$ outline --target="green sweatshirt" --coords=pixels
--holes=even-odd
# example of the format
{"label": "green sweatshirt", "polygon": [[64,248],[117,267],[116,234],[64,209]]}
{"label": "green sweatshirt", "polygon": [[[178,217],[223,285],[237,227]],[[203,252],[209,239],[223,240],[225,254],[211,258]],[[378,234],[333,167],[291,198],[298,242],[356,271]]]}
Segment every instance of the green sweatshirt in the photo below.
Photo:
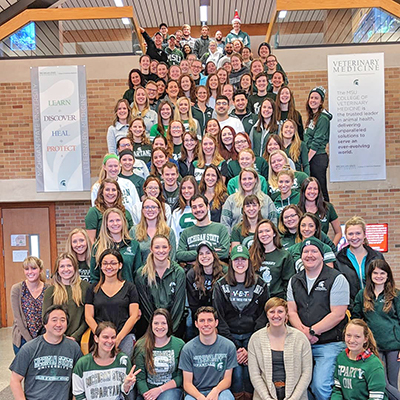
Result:
{"label": "green sweatshirt", "polygon": [[[308,178],[308,175],[303,172],[297,171],[294,172],[295,177],[294,184],[293,182],[292,189],[300,191],[300,188],[303,181],[307,178]],[[268,187],[268,194],[273,201],[277,198],[279,194],[279,189],[277,188],[273,188],[270,184]]]}
{"label": "green sweatshirt", "polygon": [[[115,245],[115,249],[119,251],[123,259],[122,275],[122,279],[130,282],[134,282],[136,272],[140,267],[142,265],[141,254],[139,243],[135,240],[131,240],[126,243],[122,242]],[[93,244],[92,251],[92,256],[90,266],[90,277],[91,283],[97,283],[100,278],[100,271],[96,264],[96,259],[97,247]]]}
{"label": "green sweatshirt", "polygon": [[397,295],[393,300],[392,307],[388,313],[383,311],[384,303],[384,292],[380,293],[378,297],[374,302],[374,311],[364,312],[363,308],[364,296],[364,289],[362,289],[356,295],[354,307],[352,311],[352,318],[360,318],[366,321],[374,336],[379,350],[388,351],[400,350],[400,323],[399,319],[400,311],[400,292],[396,291]]}
{"label": "green sweatshirt", "polygon": [[135,282],[139,296],[139,302],[143,317],[149,322],[154,311],[158,308],[165,308],[170,312],[173,324],[173,332],[176,332],[182,319],[185,306],[185,289],[186,283],[184,270],[176,263],[172,261],[161,279],[156,272],[156,283],[149,287],[147,275],[143,275],[143,266],[137,272]]}
{"label": "green sweatshirt", "polygon": [[[268,164],[264,158],[255,156],[257,157],[256,158],[254,166],[253,166],[256,171],[267,180],[268,180],[268,171],[269,167]],[[230,160],[228,163],[228,178],[230,179],[234,177],[239,175],[241,171],[240,163],[236,160]]]}
{"label": "green sweatshirt", "polygon": [[270,297],[278,297],[286,299],[287,284],[290,278],[296,273],[293,259],[289,252],[283,249],[276,248],[275,250],[269,253],[265,253],[265,258],[257,272],[268,285]]}
{"label": "green sweatshirt", "polygon": [[[308,149],[305,143],[302,140],[301,144],[299,157],[297,161],[296,161],[292,159],[295,165],[296,171],[302,171],[308,175],[309,177],[310,173],[310,169],[308,157]],[[290,159],[290,152],[291,144],[283,150],[285,151],[285,152]]]}
{"label": "green sweatshirt", "polygon": [[334,386],[331,400],[357,400],[380,399],[385,400],[388,398],[385,393],[386,382],[383,366],[379,358],[372,354],[371,356],[366,359],[357,361],[349,359],[345,351],[338,355],[334,376]]}
{"label": "green sweatshirt", "polygon": [[[237,192],[239,188],[239,176],[236,176],[229,180],[227,187],[228,195],[230,195]],[[260,175],[259,176],[259,177],[261,185],[261,190],[266,194],[268,194],[268,184],[264,176]]]}
{"label": "green sweatshirt", "polygon": [[155,348],[153,351],[153,357],[155,373],[154,375],[150,373],[146,370],[144,338],[141,338],[137,343],[134,354],[134,362],[137,370],[141,369],[141,372],[137,376],[137,381],[136,382],[139,394],[143,396],[148,390],[158,387],[174,379],[177,388],[182,387],[183,381],[182,371],[178,368],[179,362],[179,357],[185,342],[181,339],[171,336],[169,343],[162,347]]}
{"label": "green sweatshirt", "polygon": [[309,149],[316,151],[316,154],[326,154],[326,145],[328,144],[330,136],[330,122],[333,117],[327,110],[323,110],[318,119],[315,126],[312,120],[306,129],[304,136],[304,141]]}
{"label": "green sweatshirt", "polygon": [[280,191],[279,193],[278,191],[278,195],[275,199],[274,202],[276,209],[278,218],[286,206],[293,204],[297,205],[299,203],[300,197],[300,193],[296,190],[292,190],[290,196],[286,199],[282,200]]}
{"label": "green sweatshirt", "polygon": [[206,240],[212,244],[216,252],[221,260],[227,259],[229,254],[230,242],[230,237],[227,228],[220,223],[212,222],[205,226],[199,226],[195,225],[183,230],[180,237],[177,253],[176,255],[178,262],[188,262],[195,261],[197,256],[197,248],[199,243]]}

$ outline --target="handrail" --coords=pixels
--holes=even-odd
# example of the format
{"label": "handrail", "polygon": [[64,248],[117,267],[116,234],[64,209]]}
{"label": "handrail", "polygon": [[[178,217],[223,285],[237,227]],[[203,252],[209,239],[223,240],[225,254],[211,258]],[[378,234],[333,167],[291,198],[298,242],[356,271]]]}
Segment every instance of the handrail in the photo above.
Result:
{"label": "handrail", "polygon": [[5,23],[0,28],[0,40],[2,40],[32,21],[51,21],[74,20],[116,19],[123,18],[127,18],[132,19],[136,34],[143,51],[145,50],[142,41],[138,23],[133,8],[127,6],[125,7],[98,7],[76,8],[64,8],[32,9],[28,9],[24,11]]}
{"label": "handrail", "polygon": [[270,21],[266,35],[266,41],[269,42],[272,35],[273,26],[275,22],[277,13],[284,10],[289,11],[327,10],[346,9],[373,8],[380,8],[397,17],[400,18],[400,4],[392,0],[347,0],[339,2],[336,0],[322,0],[316,4],[314,0],[276,0],[276,8]]}

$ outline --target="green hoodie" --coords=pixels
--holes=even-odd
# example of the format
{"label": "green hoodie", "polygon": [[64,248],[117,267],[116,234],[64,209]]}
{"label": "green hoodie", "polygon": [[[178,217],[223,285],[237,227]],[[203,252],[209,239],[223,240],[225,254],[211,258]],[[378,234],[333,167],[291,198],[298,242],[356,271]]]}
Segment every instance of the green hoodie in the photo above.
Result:
{"label": "green hoodie", "polygon": [[176,332],[182,319],[185,307],[185,292],[186,282],[184,270],[176,262],[171,261],[170,266],[165,272],[161,279],[156,272],[156,283],[150,286],[147,279],[147,275],[143,275],[143,266],[137,272],[135,282],[139,296],[139,302],[143,317],[149,323],[154,311],[158,308],[165,308],[170,312],[173,324],[173,332]]}
{"label": "green hoodie", "polygon": [[312,120],[306,129],[304,136],[304,141],[309,149],[316,151],[316,154],[326,154],[326,145],[328,144],[330,136],[330,122],[333,117],[327,110],[323,110],[318,119],[316,125]]}

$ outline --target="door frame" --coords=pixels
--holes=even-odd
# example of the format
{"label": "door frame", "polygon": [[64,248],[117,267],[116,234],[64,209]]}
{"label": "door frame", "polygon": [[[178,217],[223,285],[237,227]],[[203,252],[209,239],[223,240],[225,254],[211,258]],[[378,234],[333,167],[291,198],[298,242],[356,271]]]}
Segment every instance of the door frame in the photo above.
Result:
{"label": "door frame", "polygon": [[[12,209],[25,208],[46,208],[49,210],[50,246],[51,265],[53,266],[57,257],[57,248],[56,225],[56,220],[55,203],[51,202],[39,202],[35,203],[25,202],[19,203],[0,203],[0,215],[2,219],[2,215],[3,209],[7,209],[14,208]],[[0,302],[5,305],[7,304],[5,282],[5,262],[3,253],[4,249],[3,244],[3,228],[1,225],[0,234],[0,247],[2,250],[0,257]],[[2,307],[0,318],[2,327],[6,327],[6,307]]]}

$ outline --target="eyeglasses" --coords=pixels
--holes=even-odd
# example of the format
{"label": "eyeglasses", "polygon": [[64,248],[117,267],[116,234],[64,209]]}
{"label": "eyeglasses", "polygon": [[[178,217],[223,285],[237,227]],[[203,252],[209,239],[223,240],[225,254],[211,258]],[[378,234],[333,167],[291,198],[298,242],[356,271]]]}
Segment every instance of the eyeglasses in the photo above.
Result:
{"label": "eyeglasses", "polygon": [[298,216],[296,215],[298,214],[293,214],[285,216],[282,218],[285,220],[293,219]]}
{"label": "eyeglasses", "polygon": [[222,102],[216,102],[216,105],[219,106],[223,106],[226,105],[224,106],[228,105],[228,102],[224,101]]}
{"label": "eyeglasses", "polygon": [[115,267],[119,264],[117,261],[113,261],[111,262],[102,262],[101,266],[102,265],[104,267],[110,266]]}
{"label": "eyeglasses", "polygon": [[154,191],[155,190],[159,190],[159,187],[157,186],[147,186],[146,190]]}
{"label": "eyeglasses", "polygon": [[119,147],[122,148],[126,148],[131,146],[131,144],[129,143],[125,143],[127,144],[120,144]]}
{"label": "eyeglasses", "polygon": [[243,139],[244,140],[237,140],[236,139],[235,144],[243,144],[248,143],[247,140]]}
{"label": "eyeglasses", "polygon": [[159,207],[157,206],[144,206],[143,209],[147,211],[151,211],[149,210],[153,211],[157,210]]}

